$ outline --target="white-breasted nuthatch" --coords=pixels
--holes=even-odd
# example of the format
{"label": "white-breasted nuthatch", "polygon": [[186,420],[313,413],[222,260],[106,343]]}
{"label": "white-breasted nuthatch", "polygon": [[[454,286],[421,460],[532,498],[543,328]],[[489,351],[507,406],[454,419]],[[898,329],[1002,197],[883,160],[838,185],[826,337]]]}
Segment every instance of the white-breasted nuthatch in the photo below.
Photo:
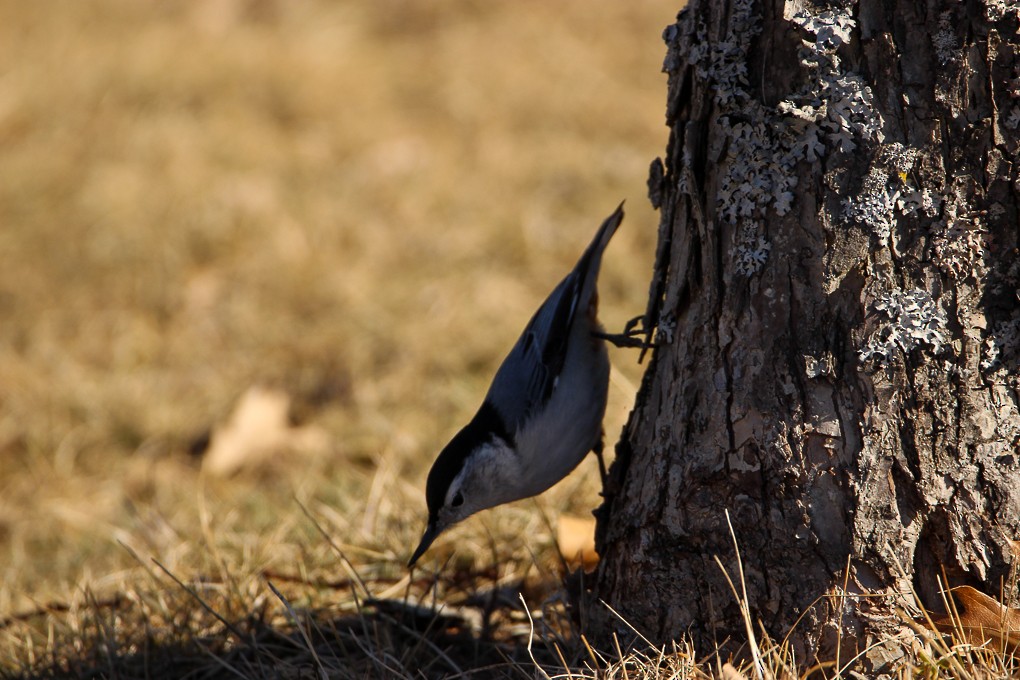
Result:
{"label": "white-breasted nuthatch", "polygon": [[594,449],[602,464],[602,422],[606,408],[610,366],[601,325],[597,319],[597,281],[602,255],[624,216],[622,203],[604,223],[571,272],[558,285],[539,308],[497,372],[479,411],[439,454],[428,475],[426,490],[428,524],[408,566],[413,566],[441,532],[478,511],[539,494],[561,480]]}

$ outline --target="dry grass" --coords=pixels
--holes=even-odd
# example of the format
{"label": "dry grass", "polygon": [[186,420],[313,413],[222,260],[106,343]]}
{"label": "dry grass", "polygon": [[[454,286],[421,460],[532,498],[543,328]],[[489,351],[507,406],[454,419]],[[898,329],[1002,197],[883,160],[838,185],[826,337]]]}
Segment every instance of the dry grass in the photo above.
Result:
{"label": "dry grass", "polygon": [[[624,197],[629,215],[608,254],[602,278],[603,318],[612,329],[643,309],[657,220],[643,197],[647,164],[665,145],[661,31],[676,11],[672,2],[562,2],[246,0],[147,3],[130,0],[0,1],[0,316],[0,675],[132,677],[479,677],[666,678],[739,677],[740,672],[681,645],[642,654],[591,649],[577,633],[565,603],[551,527],[561,511],[583,515],[598,504],[593,462],[541,498],[484,513],[439,540],[420,570],[409,576],[403,565],[423,526],[423,478],[436,451],[476,407],[494,368],[537,303],[573,261],[602,218]],[[281,450],[272,463],[226,480],[202,474],[197,453],[243,393],[260,384],[287,392],[295,421],[328,435],[326,448]],[[607,427],[611,438],[621,427],[640,375],[632,353],[617,352]],[[773,678],[797,674],[781,645],[760,638],[758,652]],[[926,641],[931,664],[918,673],[935,678],[960,651]]]}
{"label": "dry grass", "polygon": [[[643,197],[646,167],[664,144],[661,30],[676,10],[670,2],[617,3],[592,11],[588,3],[211,0],[161,3],[0,0],[0,261],[0,647],[0,667],[44,664],[48,654],[118,657],[125,638],[147,619],[157,640],[181,644],[220,625],[149,560],[156,559],[229,619],[287,623],[286,609],[267,587],[264,572],[299,578],[275,583],[295,608],[324,608],[340,618],[353,614],[351,588],[306,585],[351,577],[299,506],[305,504],[379,599],[406,596],[406,558],[422,527],[424,474],[443,441],[476,407],[491,373],[537,303],[575,259],[601,220],[624,197],[629,217],[607,257],[603,279],[604,319],[613,328],[643,308],[656,220]],[[487,583],[526,581],[525,592],[551,594],[557,557],[542,513],[585,513],[597,504],[595,465],[589,465],[544,498],[484,514],[439,541],[426,562],[456,575],[487,573]],[[195,451],[252,385],[270,385],[291,395],[295,419],[329,434],[324,452],[282,452],[270,467],[224,480],[202,475]],[[631,354],[619,354],[607,430],[619,432],[639,374]],[[53,602],[72,610],[10,619]],[[79,648],[86,636],[109,636],[107,647]],[[419,576],[410,598],[424,597],[430,581]]]}

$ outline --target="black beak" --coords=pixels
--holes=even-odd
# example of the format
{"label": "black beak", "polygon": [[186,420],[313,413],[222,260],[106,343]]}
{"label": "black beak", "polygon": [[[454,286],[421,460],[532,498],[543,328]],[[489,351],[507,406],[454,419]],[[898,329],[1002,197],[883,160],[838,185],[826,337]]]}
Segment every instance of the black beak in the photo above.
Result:
{"label": "black beak", "polygon": [[439,534],[435,521],[430,520],[427,526],[419,544],[408,563],[408,568],[412,568],[418,560],[427,550]]}

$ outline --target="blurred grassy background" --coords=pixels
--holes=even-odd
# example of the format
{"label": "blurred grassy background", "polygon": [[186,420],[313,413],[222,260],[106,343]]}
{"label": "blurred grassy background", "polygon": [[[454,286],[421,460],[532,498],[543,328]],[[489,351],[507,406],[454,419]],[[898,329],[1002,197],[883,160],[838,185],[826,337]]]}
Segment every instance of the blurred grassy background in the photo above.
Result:
{"label": "blurred grassy background", "polygon": [[[608,3],[367,0],[222,0],[142,2],[135,0],[0,1],[0,617],[51,600],[68,601],[86,586],[98,592],[124,589],[141,569],[119,542],[191,575],[211,567],[335,569],[294,499],[307,503],[353,557],[398,575],[423,526],[425,474],[439,448],[474,413],[495,368],[540,300],[571,266],[603,218],[625,197],[629,215],[608,252],[601,279],[603,320],[613,330],[644,309],[657,221],[644,196],[648,163],[665,147],[662,28],[673,20],[677,3],[655,0]],[[272,464],[222,480],[202,474],[199,454],[212,428],[228,417],[241,395],[258,384],[287,392],[295,421],[327,433],[325,449],[281,451]],[[433,563],[457,549],[458,561],[490,562],[490,542],[511,553],[547,552],[552,540],[532,500],[474,517],[435,545]],[[537,501],[549,513],[585,514],[598,504],[596,465],[588,460],[576,474]],[[641,372],[634,353],[615,351],[607,439],[615,442]]]}

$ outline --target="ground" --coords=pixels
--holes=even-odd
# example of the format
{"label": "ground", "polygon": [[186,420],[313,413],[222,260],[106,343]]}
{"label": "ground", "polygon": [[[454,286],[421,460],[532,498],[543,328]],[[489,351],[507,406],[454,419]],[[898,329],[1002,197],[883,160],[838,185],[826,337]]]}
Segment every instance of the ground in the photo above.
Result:
{"label": "ground", "polygon": [[[425,592],[439,570],[443,589],[481,578],[541,598],[558,593],[560,564],[553,538],[560,515],[587,516],[598,503],[595,461],[540,498],[484,513],[440,538],[412,582],[404,566],[424,524],[424,478],[435,454],[478,405],[491,375],[535,307],[573,263],[602,219],[626,198],[628,216],[605,258],[601,290],[604,322],[613,331],[644,309],[657,221],[644,196],[648,164],[665,146],[662,30],[677,10],[670,2],[556,3],[222,0],[152,3],[113,0],[31,3],[5,0],[0,12],[0,341],[0,669],[36,668],[83,651],[81,641],[104,629],[117,644],[144,620],[188,629],[179,619],[205,616],[196,595],[229,620],[256,613],[265,620],[290,620],[270,581],[294,607],[330,610],[339,619],[356,611],[351,576],[367,579],[367,597],[384,599]],[[288,417],[265,460],[244,460],[220,475],[206,470],[210,438],[248,396],[269,394]],[[611,442],[620,430],[641,374],[634,351],[616,351],[606,428]],[[195,629],[216,630],[215,617]]]}

